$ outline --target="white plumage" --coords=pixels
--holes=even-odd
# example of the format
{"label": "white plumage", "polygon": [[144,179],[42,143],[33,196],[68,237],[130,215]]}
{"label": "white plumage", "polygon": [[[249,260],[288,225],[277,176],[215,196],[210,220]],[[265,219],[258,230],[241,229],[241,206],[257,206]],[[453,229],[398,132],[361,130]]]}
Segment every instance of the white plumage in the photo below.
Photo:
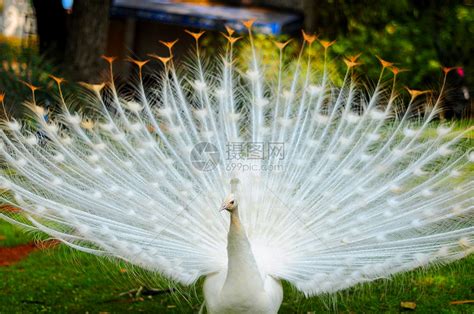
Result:
{"label": "white plumage", "polygon": [[[111,79],[106,85],[84,85],[90,90],[94,104],[101,109],[99,115],[90,118],[70,111],[61,93],[58,100],[63,112],[44,120],[45,110],[33,100],[29,105],[39,126],[37,131],[15,120],[6,121],[0,133],[2,154],[10,169],[1,174],[1,186],[8,191],[2,199],[25,210],[18,217],[0,212],[0,217],[47,233],[74,248],[97,255],[114,256],[153,271],[184,284],[193,284],[200,276],[206,276],[205,293],[210,312],[276,312],[282,300],[280,280],[286,280],[308,296],[337,291],[354,285],[433,263],[449,262],[472,253],[474,229],[472,217],[474,185],[466,171],[472,171],[473,154],[457,144],[469,130],[454,133],[449,125],[438,125],[436,134],[428,134],[441,103],[440,95],[416,122],[412,115],[423,96],[417,91],[410,91],[411,99],[402,113],[395,83],[397,68],[390,82],[384,84],[381,79],[370,93],[355,82],[352,76],[357,58],[346,59],[347,71],[342,87],[331,85],[327,69],[318,75],[312,72],[313,54],[302,53],[288,68],[280,61],[279,72],[267,73],[250,35],[250,64],[241,66],[234,61],[233,48],[237,39],[229,28],[224,57],[211,60],[214,66],[206,67],[199,52],[199,33],[190,33],[196,40],[197,61],[178,73],[171,57],[156,57],[165,67],[150,87],[143,84],[141,70],[146,62],[132,61],[140,68],[134,96],[121,96]],[[229,214],[218,209],[229,193],[231,179],[238,179],[239,184],[233,186],[239,210],[235,217],[238,231],[229,231]],[[229,279],[232,256],[241,263],[241,278],[254,278],[252,283]],[[212,151],[200,150],[207,172],[192,158],[195,147],[210,147]],[[263,283],[262,299],[235,306],[235,301],[258,297],[259,291],[244,287],[256,287]],[[256,149],[233,159],[230,150],[240,145]],[[303,46],[316,51],[315,37],[305,34]],[[251,154],[260,152],[261,146],[268,154],[253,159]],[[384,61],[381,77],[393,66]],[[321,41],[325,57],[331,43]],[[281,57],[286,44],[276,43]],[[45,137],[38,139],[38,129]],[[55,78],[59,88],[63,81]],[[254,277],[256,268],[261,278]]]}

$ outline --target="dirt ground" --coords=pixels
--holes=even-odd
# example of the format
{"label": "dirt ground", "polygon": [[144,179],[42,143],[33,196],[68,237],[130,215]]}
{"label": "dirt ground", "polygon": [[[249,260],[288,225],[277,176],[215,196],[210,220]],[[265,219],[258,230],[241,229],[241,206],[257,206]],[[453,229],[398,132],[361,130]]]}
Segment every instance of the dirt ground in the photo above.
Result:
{"label": "dirt ground", "polygon": [[[58,241],[52,240],[40,242],[33,242],[25,244],[18,245],[13,247],[0,247],[0,267],[4,266],[8,266],[16,263],[27,257],[30,253],[36,250],[48,248],[57,244]],[[0,205],[0,211],[11,213],[21,212],[21,210],[17,208],[10,205]],[[0,231],[0,240],[5,237]]]}

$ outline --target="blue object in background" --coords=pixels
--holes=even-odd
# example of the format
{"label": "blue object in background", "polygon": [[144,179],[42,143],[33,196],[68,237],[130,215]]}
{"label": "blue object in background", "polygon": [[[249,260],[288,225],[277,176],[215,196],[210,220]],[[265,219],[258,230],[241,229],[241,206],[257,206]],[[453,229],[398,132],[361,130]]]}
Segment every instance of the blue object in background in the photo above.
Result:
{"label": "blue object in background", "polygon": [[113,0],[111,10],[111,14],[115,16],[128,17],[132,17],[149,20],[154,20],[163,23],[210,30],[223,30],[225,26],[230,26],[237,32],[245,32],[246,30],[242,24],[243,20],[256,19],[252,29],[257,32],[272,35],[276,35],[284,33],[294,33],[301,29],[303,20],[300,14],[277,11],[266,8],[241,6],[233,6],[211,1],[175,0]]}
{"label": "blue object in background", "polygon": [[65,10],[71,10],[73,5],[74,0],[62,0],[62,5]]}

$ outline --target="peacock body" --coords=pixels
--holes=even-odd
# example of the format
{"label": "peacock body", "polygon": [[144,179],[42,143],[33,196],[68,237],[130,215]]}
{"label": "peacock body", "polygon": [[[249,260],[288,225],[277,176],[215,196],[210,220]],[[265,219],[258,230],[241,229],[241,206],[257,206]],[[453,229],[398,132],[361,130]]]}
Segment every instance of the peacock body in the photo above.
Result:
{"label": "peacock body", "polygon": [[[280,57],[278,72],[267,73],[252,39],[251,22],[246,22],[249,31],[250,63],[240,68],[232,53],[238,39],[229,28],[225,52],[209,64],[203,61],[199,46],[200,33],[189,33],[196,40],[195,61],[182,70],[172,59],[172,43],[165,43],[171,52],[169,57],[151,56],[164,66],[151,85],[144,84],[142,69],[148,61],[131,60],[138,68],[138,78],[133,95],[120,95],[112,75],[113,58],[108,58],[112,78],[102,85],[83,84],[89,92],[89,102],[100,109],[93,118],[72,111],[61,90],[62,79],[53,77],[59,88],[58,102],[63,111],[45,118],[45,109],[33,99],[28,104],[35,118],[37,129],[14,119],[6,121],[0,131],[2,156],[9,168],[0,175],[4,201],[24,209],[20,214],[0,212],[2,218],[48,234],[73,248],[97,255],[116,257],[189,286],[205,275],[204,290],[207,309],[212,313],[276,313],[282,301],[281,280],[286,280],[308,296],[334,292],[365,282],[431,264],[445,263],[472,254],[474,230],[472,217],[474,186],[466,172],[471,170],[474,155],[459,144],[468,130],[455,132],[450,125],[440,124],[434,134],[426,134],[442,103],[443,88],[415,122],[413,116],[424,99],[424,92],[409,90],[410,99],[401,112],[401,101],[396,88],[397,68],[383,59],[380,79],[370,92],[359,85],[355,78],[356,57],[346,59],[347,71],[341,87],[331,83],[326,65],[327,52],[332,43],[321,41],[322,48],[316,47],[315,36],[304,34],[303,46],[296,62],[287,68],[282,60],[286,43],[275,43]],[[325,67],[318,75],[312,72],[313,54],[302,52],[322,49]],[[387,83],[381,79],[390,71],[393,79]]]}

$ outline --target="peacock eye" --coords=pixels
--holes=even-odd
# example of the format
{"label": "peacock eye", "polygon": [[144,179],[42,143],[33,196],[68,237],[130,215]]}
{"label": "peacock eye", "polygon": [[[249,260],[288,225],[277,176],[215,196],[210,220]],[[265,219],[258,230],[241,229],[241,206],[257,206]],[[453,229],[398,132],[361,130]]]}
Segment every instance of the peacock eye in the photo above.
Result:
{"label": "peacock eye", "polygon": [[233,199],[230,203],[232,206],[234,204],[234,200]]}

